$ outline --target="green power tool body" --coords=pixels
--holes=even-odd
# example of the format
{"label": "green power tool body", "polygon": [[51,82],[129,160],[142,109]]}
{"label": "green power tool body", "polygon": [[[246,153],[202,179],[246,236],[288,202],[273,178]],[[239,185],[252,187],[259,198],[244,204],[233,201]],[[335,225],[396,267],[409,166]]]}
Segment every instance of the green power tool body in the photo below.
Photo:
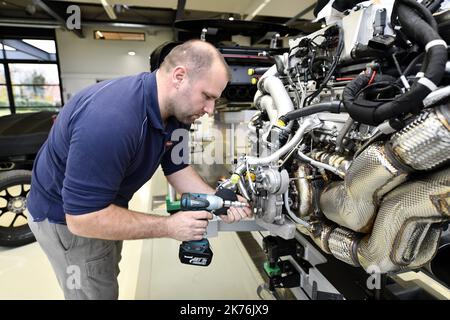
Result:
{"label": "green power tool body", "polygon": [[[233,200],[224,200],[224,198],[218,195],[194,193],[183,193],[179,202],[167,203],[167,207],[172,209],[168,212],[174,213],[179,210],[184,211],[208,211],[217,215],[222,214],[226,214],[226,208],[233,207],[244,207],[248,204],[238,201],[235,193],[231,197],[228,193],[227,198],[233,197]],[[179,258],[182,263],[186,264],[202,266],[207,266],[211,263],[213,255],[208,239],[204,238],[200,240],[184,241],[180,244]]]}

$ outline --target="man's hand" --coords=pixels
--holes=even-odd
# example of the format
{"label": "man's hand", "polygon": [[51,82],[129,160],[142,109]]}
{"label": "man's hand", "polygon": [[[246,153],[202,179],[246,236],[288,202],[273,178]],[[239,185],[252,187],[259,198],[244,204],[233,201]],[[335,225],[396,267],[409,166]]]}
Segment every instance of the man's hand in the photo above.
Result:
{"label": "man's hand", "polygon": [[[223,221],[227,223],[231,223],[240,221],[240,220],[245,218],[249,218],[253,216],[253,209],[249,206],[247,207],[239,207],[241,208],[234,207],[230,207],[227,211],[227,215],[222,215],[220,216]],[[243,202],[248,204],[248,202],[246,199],[239,195],[237,195],[238,199],[238,201]]]}
{"label": "man's hand", "polygon": [[208,224],[208,220],[212,219],[213,217],[211,213],[206,211],[181,211],[177,213],[172,215],[168,219],[167,225],[169,237],[177,240],[184,241],[199,240],[203,239],[206,232],[206,229]]}

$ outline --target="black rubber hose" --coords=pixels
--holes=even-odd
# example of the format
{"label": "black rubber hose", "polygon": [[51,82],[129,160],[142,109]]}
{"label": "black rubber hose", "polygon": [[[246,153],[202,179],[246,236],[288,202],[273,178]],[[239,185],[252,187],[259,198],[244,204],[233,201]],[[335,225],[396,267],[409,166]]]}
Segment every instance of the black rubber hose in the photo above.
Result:
{"label": "black rubber hose", "polygon": [[401,0],[400,2],[406,5],[411,8],[415,9],[428,24],[436,31],[438,30],[437,22],[436,21],[432,15],[428,8],[427,8],[423,5],[415,0]]}
{"label": "black rubber hose", "polygon": [[342,101],[332,101],[330,102],[325,102],[312,105],[304,108],[298,109],[291,111],[280,117],[280,120],[287,124],[290,121],[321,112],[341,113],[341,109]]}
{"label": "black rubber hose", "polygon": [[[408,65],[403,71],[403,75],[406,77],[411,76],[411,73],[414,69],[419,61],[422,60],[421,65],[420,72],[424,73],[428,64],[427,57],[425,54],[425,52],[421,52],[421,53],[411,60],[411,61]],[[402,80],[400,78],[396,80],[396,84],[402,85]]]}
{"label": "black rubber hose", "polygon": [[[384,103],[365,101],[365,104],[358,104],[353,101],[356,96],[356,90],[360,90],[364,87],[367,77],[359,76],[347,85],[344,91],[343,96],[344,104],[351,117],[357,121],[367,124],[376,125],[388,119],[394,118],[407,113],[418,113],[423,107],[422,101],[432,90],[416,81],[410,91],[404,94],[392,101]],[[396,1],[397,13],[404,33],[421,45],[424,46],[431,41],[441,39],[438,33],[425,21],[418,14],[415,10],[407,5],[408,0]],[[424,70],[425,76],[435,84],[439,84],[445,71],[445,66],[447,59],[447,48],[441,45],[430,47],[425,57],[422,70]]]}
{"label": "black rubber hose", "polygon": [[[417,113],[423,106],[422,101],[431,91],[429,88],[417,82],[416,81],[411,90],[393,101],[379,106],[373,113],[373,123],[380,123],[387,119],[393,118],[406,113]],[[410,35],[417,40],[420,44],[424,45],[433,40],[441,39],[438,33],[431,28],[428,24],[415,14],[414,10],[401,3],[398,7],[398,13],[399,19],[402,24],[405,33]],[[443,46],[439,45],[430,48],[427,53],[425,64],[426,65],[425,76],[427,78],[437,85],[440,83],[445,71],[445,65],[447,61],[447,48]]]}
{"label": "black rubber hose", "polygon": [[[416,40],[420,44],[424,46],[432,40],[442,40],[438,33],[416,14],[414,10],[405,5],[401,4],[399,6],[398,15],[405,34]],[[440,45],[432,47],[428,50],[426,60],[427,60],[426,65],[425,76],[436,84],[438,84],[442,78],[445,70],[445,64],[447,60],[447,48]]]}
{"label": "black rubber hose", "polygon": [[391,15],[391,23],[396,24],[397,26],[398,18],[397,20],[398,12],[398,5],[402,3],[414,9],[415,11],[415,15],[418,15],[424,20],[436,31],[438,31],[437,26],[437,24],[434,18],[428,8],[427,8],[423,5],[415,0],[396,0],[393,7]]}
{"label": "black rubber hose", "polygon": [[413,58],[406,68],[404,69],[403,74],[406,76],[410,75],[409,74],[414,68],[415,67],[419,60],[424,59],[422,60],[422,64],[421,71],[424,72],[425,68],[426,62],[424,58],[425,53],[423,52],[419,54],[414,58]]}
{"label": "black rubber hose", "polygon": [[[384,103],[381,101],[377,102],[364,100],[364,104],[355,102],[355,100],[360,93],[364,88],[368,86],[371,76],[363,74],[358,76],[345,86],[342,96],[342,100],[346,110],[354,120],[358,121],[362,123],[370,124],[374,124],[373,119],[373,113],[376,109],[378,107]],[[394,83],[395,80],[396,79],[390,76],[377,74],[374,78],[373,81],[374,84],[378,84],[385,83],[385,84]]]}

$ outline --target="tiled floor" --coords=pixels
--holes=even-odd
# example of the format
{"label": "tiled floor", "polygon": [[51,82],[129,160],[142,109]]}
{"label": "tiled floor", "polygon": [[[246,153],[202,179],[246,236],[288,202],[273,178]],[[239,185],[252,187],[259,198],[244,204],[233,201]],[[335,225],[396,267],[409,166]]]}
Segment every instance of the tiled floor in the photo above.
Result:
{"label": "tiled floor", "polygon": [[[120,299],[258,299],[257,288],[263,281],[255,267],[235,233],[222,233],[219,237],[210,239],[214,254],[213,262],[207,267],[190,266],[181,264],[178,259],[179,242],[171,239],[162,239],[125,241],[122,253],[123,258],[120,264],[121,274],[119,275]],[[0,247],[0,300],[11,299],[64,299],[49,262],[37,243],[15,248],[8,248]],[[148,197],[151,185],[147,184],[137,193],[130,204],[131,210],[146,211],[149,207]]]}

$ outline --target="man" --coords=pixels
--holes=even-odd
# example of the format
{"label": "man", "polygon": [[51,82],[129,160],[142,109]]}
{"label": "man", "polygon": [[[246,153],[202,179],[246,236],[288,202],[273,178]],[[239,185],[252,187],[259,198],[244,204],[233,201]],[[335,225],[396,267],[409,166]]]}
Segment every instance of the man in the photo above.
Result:
{"label": "man", "polygon": [[[205,211],[193,212],[180,212],[171,216],[159,216],[130,211],[126,208],[133,195],[153,174],[160,163],[169,182],[179,192],[215,193],[187,163],[175,164],[172,160],[170,136],[175,129],[184,128],[202,115],[213,112],[215,101],[221,94],[230,78],[229,69],[220,53],[211,44],[193,39],[173,49],[156,72],[146,73],[99,83],[83,90],[72,98],[61,111],[46,141],[35,160],[31,189],[27,204],[30,215],[29,224],[38,241],[50,260],[66,299],[118,299],[117,279],[122,240],[167,237],[182,241],[201,239],[206,231],[207,220],[212,218],[211,213]],[[223,220],[230,223],[252,215],[250,208],[230,208]]]}

